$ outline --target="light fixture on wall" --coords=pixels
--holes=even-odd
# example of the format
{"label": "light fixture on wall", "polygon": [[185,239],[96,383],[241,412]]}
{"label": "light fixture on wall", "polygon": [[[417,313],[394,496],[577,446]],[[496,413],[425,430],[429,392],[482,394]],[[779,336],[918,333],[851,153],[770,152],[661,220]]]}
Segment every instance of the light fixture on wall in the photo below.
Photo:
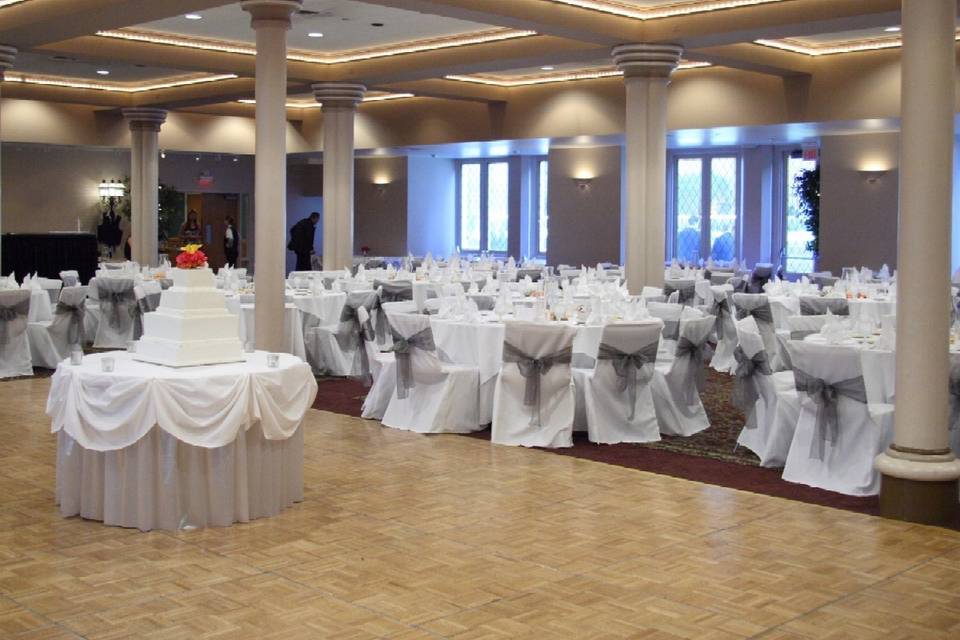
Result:
{"label": "light fixture on wall", "polygon": [[123,183],[112,180],[108,181],[104,179],[98,186],[98,192],[101,199],[106,200],[110,198],[117,198],[125,196],[125,188]]}
{"label": "light fixture on wall", "polygon": [[588,169],[581,169],[574,172],[571,178],[577,186],[580,191],[583,192],[590,190],[595,175]]}
{"label": "light fixture on wall", "polygon": [[864,179],[868,184],[877,184],[881,182],[883,177],[888,171],[886,170],[863,170],[859,172]]}
{"label": "light fixture on wall", "polygon": [[378,196],[382,197],[385,195],[387,188],[390,184],[391,180],[389,176],[380,175],[374,177],[372,181],[373,184]]}

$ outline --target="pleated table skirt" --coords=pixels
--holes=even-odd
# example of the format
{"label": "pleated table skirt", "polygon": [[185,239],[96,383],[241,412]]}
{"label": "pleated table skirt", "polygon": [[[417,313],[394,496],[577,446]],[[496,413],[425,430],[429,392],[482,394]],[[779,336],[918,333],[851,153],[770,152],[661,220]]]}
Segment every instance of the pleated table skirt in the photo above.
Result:
{"label": "pleated table skirt", "polygon": [[56,499],[63,517],[79,516],[107,524],[144,530],[159,529],[172,530],[219,526],[277,515],[284,508],[303,500],[303,434],[301,426],[287,440],[266,440],[258,424],[239,434],[232,444],[213,449],[189,445],[156,427],[133,445],[119,450],[103,452],[85,449],[63,430],[58,431]]}

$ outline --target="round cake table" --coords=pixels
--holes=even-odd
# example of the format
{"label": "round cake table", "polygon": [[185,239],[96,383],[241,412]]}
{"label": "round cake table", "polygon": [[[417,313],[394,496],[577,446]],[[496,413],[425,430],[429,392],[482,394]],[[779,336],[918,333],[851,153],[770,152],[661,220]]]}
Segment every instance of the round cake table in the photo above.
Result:
{"label": "round cake table", "polygon": [[[316,395],[317,385],[308,365],[294,356],[279,353],[277,367],[269,367],[266,352],[246,353],[244,362],[177,369],[135,361],[127,352],[117,351],[85,356],[79,366],[62,361],[54,374],[46,409],[58,438],[56,496],[63,517],[78,516],[114,525],[150,530],[223,526],[273,515],[303,498],[303,436],[300,424]],[[103,360],[113,358],[114,371],[104,372]]]}

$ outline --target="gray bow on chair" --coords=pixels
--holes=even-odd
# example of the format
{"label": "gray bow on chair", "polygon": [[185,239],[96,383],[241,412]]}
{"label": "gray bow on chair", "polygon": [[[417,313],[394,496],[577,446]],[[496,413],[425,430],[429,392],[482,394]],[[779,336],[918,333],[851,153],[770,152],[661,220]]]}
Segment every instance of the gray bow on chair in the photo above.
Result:
{"label": "gray bow on chair", "polygon": [[370,319],[365,323],[360,322],[358,312],[359,308],[364,307],[369,312],[377,306],[377,300],[376,293],[370,293],[360,299],[348,299],[342,309],[339,321],[340,325],[335,335],[336,340],[341,350],[348,350],[359,346],[361,336],[366,340],[372,340],[374,334]]}
{"label": "gray bow on chair", "polygon": [[[730,329],[731,335],[735,335],[735,328],[732,324],[733,320],[730,312],[729,301],[726,297],[721,298],[715,297],[713,304],[709,313],[716,317],[715,328],[718,341],[723,340],[726,331]],[[726,324],[732,325],[726,328]]]}
{"label": "gray bow on chair", "polygon": [[146,313],[154,311],[159,307],[161,297],[161,293],[151,293],[146,295],[138,300],[138,306],[141,313]]}
{"label": "gray bow on chair", "polygon": [[849,315],[849,304],[847,300],[843,298],[821,298],[801,297],[799,303],[800,311],[801,315],[824,315],[829,311],[831,314],[845,316]]}
{"label": "gray bow on chair", "polygon": [[82,301],[77,304],[70,304],[66,303],[61,300],[57,304],[54,313],[58,316],[63,316],[67,317],[67,343],[70,345],[82,345],[85,339],[84,330],[85,303]]}
{"label": "gray bow on chair", "polygon": [[106,316],[107,323],[113,329],[117,331],[125,331],[127,324],[124,317],[124,311],[131,322],[140,310],[136,303],[133,288],[118,291],[100,291],[100,300],[102,304],[106,302],[106,309],[102,309],[102,315]]}
{"label": "gray bow on chair", "polygon": [[[773,373],[769,363],[767,354],[764,350],[760,350],[751,357],[747,356],[742,347],[738,346],[733,353],[737,363],[733,396],[733,403],[745,413],[749,412],[754,406],[759,397],[759,391],[755,374],[769,375]],[[748,422],[748,429],[757,426]]]}
{"label": "gray bow on chair", "polygon": [[635,412],[637,386],[639,382],[646,384],[651,380],[658,350],[658,342],[654,342],[634,352],[627,353],[605,343],[600,343],[597,359],[610,361],[618,378],[617,390],[621,393],[627,392],[630,406],[628,420],[633,420]]}
{"label": "gray bow on chair", "polygon": [[531,417],[531,425],[541,426],[540,404],[541,379],[554,365],[563,364],[570,364],[572,357],[572,345],[553,353],[538,357],[530,356],[514,345],[504,341],[503,362],[517,364],[519,372],[525,379],[524,406],[535,407],[535,411]]}
{"label": "gray bow on chair", "polygon": [[0,305],[0,345],[5,345],[9,343],[12,338],[21,334],[26,328],[30,305],[30,298],[28,297],[12,305]]}
{"label": "gray bow on chair", "polygon": [[386,282],[375,279],[373,288],[380,291],[379,296],[375,302],[373,307],[368,310],[372,313],[377,311],[377,320],[375,326],[377,342],[381,344],[385,342],[388,325],[385,313],[382,308],[382,303],[409,301],[413,299],[413,290],[411,281],[405,281]]}
{"label": "gray bow on chair", "polygon": [[864,380],[862,376],[829,383],[795,368],[794,373],[797,391],[806,393],[817,406],[815,432],[809,457],[823,460],[827,443],[835,443],[838,436],[837,404],[841,396],[863,403],[867,402]]}
{"label": "gray bow on chair", "polygon": [[429,326],[408,337],[404,337],[391,328],[393,343],[391,349],[394,353],[396,361],[396,382],[397,398],[402,399],[407,398],[409,390],[415,386],[412,369],[411,354],[411,349],[421,349],[427,351],[435,351],[435,344],[431,328]]}
{"label": "gray bow on chair", "polygon": [[671,340],[675,341],[679,339],[679,330],[680,324],[679,320],[667,320],[663,319],[663,328],[661,334],[665,340]]}
{"label": "gray bow on chair", "polygon": [[682,305],[692,305],[695,299],[695,284],[684,285],[679,287],[675,287],[669,284],[665,284],[663,288],[663,294],[668,300],[674,292],[678,292],[678,303]]}
{"label": "gray bow on chair", "polygon": [[758,323],[763,323],[772,324],[774,320],[771,307],[769,302],[765,302],[752,308],[748,309],[738,305],[737,312],[737,319],[741,320],[749,316],[753,316]]}
{"label": "gray bow on chair", "polygon": [[685,337],[680,337],[677,343],[675,358],[689,357],[690,363],[686,370],[686,378],[683,391],[686,395],[687,406],[695,405],[699,400],[699,394],[705,387],[705,355],[706,339],[697,344]]}

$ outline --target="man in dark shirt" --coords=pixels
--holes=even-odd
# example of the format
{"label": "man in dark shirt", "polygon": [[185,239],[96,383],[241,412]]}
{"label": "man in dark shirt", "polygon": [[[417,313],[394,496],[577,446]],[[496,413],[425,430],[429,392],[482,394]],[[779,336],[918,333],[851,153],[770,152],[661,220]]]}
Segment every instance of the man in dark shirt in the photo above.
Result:
{"label": "man in dark shirt", "polygon": [[291,228],[290,233],[291,239],[287,246],[289,250],[293,251],[296,255],[296,271],[307,271],[311,270],[311,256],[314,252],[314,242],[315,228],[321,215],[317,212],[312,212],[309,217],[302,220],[297,223]]}

